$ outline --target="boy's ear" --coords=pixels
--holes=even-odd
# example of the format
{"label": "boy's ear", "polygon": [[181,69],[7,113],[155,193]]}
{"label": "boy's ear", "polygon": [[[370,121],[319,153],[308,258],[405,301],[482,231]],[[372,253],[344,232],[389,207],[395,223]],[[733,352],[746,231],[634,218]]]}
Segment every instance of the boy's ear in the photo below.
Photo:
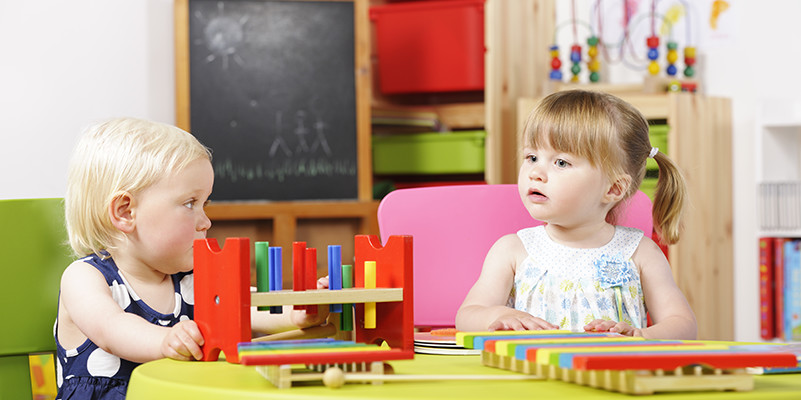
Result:
{"label": "boy's ear", "polygon": [[132,195],[128,192],[118,192],[113,198],[109,205],[109,216],[113,225],[119,230],[124,233],[131,233],[135,225],[133,208],[134,200]]}
{"label": "boy's ear", "polygon": [[608,203],[616,203],[623,199],[629,188],[631,181],[630,176],[624,174],[624,176],[617,178],[610,186],[607,192],[604,197],[604,201]]}

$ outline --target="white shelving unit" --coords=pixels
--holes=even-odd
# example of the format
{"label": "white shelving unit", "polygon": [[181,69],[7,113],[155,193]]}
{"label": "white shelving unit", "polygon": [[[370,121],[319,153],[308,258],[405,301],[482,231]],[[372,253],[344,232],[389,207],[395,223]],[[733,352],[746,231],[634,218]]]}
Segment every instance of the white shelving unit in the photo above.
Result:
{"label": "white shelving unit", "polygon": [[757,116],[756,171],[757,181],[757,216],[759,236],[792,237],[801,237],[801,99],[790,100],[784,99],[771,99],[762,102]]}

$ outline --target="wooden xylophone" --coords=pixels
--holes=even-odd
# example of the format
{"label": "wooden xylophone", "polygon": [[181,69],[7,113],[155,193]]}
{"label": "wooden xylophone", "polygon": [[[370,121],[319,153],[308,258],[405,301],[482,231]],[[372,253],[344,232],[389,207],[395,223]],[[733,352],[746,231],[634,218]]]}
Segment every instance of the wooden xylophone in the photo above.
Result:
{"label": "wooden xylophone", "polygon": [[753,344],[730,342],[664,340],[649,340],[606,333],[574,333],[567,331],[499,331],[495,332],[457,332],[456,343],[467,348],[480,349],[482,365],[539,376],[546,379],[560,380],[630,394],[651,394],[655,392],[678,391],[725,390],[745,391],[753,389],[753,378],[747,368],[786,368],[799,370],[801,353],[788,346],[773,344]]}

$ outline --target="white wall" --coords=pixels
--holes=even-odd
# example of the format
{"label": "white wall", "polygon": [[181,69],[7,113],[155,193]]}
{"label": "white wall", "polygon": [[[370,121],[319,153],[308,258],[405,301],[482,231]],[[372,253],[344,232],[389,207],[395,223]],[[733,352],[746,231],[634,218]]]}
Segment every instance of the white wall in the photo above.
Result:
{"label": "white wall", "polygon": [[64,195],[66,182],[65,173],[71,151],[83,127],[96,120],[116,116],[135,116],[174,124],[174,89],[172,17],[172,0],[95,0],[63,1],[59,0],[21,1],[0,0],[0,134],[0,198],[60,197]]}
{"label": "white wall", "polygon": [[801,98],[801,75],[797,67],[801,62],[801,50],[793,44],[797,37],[798,21],[797,16],[801,15],[801,2],[790,0],[770,0],[761,2],[743,1],[737,2],[740,34],[735,48],[712,48],[705,54],[707,94],[732,98],[733,128],[734,233],[735,261],[735,337],[739,340],[757,340],[759,336],[757,227],[756,216],[756,180],[755,172],[759,155],[755,153],[756,139],[755,121],[759,103],[762,99],[775,98]]}
{"label": "white wall", "polygon": [[[71,150],[82,127],[97,119],[125,115],[174,123],[174,85],[172,0],[83,0],[77,1],[41,0],[36,2],[0,0],[0,111],[0,198],[59,197],[64,195],[65,171]],[[759,99],[775,97],[801,97],[801,56],[793,29],[801,13],[801,3],[794,0],[730,1],[738,9],[733,14],[739,31],[731,46],[709,47],[700,52],[699,76],[703,76],[706,94],[733,99],[734,142],[733,147],[735,267],[735,337],[740,340],[758,340],[756,224],[755,217],[755,113]],[[569,2],[559,1],[559,22],[569,17]],[[638,79],[635,72],[613,77],[629,81]],[[581,3],[586,10],[589,0]]]}

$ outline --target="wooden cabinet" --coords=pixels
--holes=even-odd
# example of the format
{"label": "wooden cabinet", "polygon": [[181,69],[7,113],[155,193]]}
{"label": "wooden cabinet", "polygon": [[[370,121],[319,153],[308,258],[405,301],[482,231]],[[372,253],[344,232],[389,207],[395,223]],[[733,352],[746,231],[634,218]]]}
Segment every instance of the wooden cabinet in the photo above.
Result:
{"label": "wooden cabinet", "polygon": [[[732,222],[732,134],[731,103],[729,99],[706,97],[690,93],[642,94],[634,90],[622,91],[616,86],[595,86],[620,97],[635,106],[650,120],[665,120],[669,126],[668,141],[668,154],[685,174],[690,202],[684,221],[684,228],[679,243],[669,247],[669,257],[675,279],[687,298],[697,318],[700,339],[717,340],[732,340],[734,336],[734,300]],[[537,98],[520,99],[518,114],[521,128],[526,115],[537,103]]]}
{"label": "wooden cabinet", "polygon": [[[485,78],[484,93],[444,93],[397,96],[385,96],[378,90],[375,71],[380,67],[376,55],[376,45],[372,45],[371,65],[373,70],[373,107],[425,110],[435,111],[447,126],[457,129],[482,129],[486,131],[484,180],[489,184],[516,183],[517,164],[516,143],[517,100],[521,97],[531,97],[539,95],[550,70],[550,57],[547,50],[551,43],[555,26],[555,2],[551,0],[485,0],[484,5],[484,15],[485,57],[484,62]],[[387,0],[371,0],[371,5],[388,4]]]}

